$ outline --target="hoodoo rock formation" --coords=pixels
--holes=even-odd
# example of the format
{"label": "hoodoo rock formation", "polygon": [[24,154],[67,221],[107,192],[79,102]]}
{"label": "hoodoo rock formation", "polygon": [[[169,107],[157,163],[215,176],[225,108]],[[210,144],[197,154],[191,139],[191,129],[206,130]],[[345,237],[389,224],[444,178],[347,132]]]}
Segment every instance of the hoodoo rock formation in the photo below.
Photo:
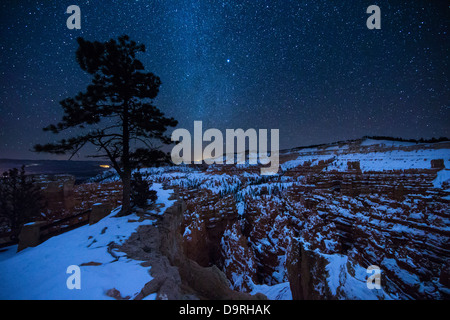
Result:
{"label": "hoodoo rock formation", "polygon": [[[294,299],[450,299],[449,267],[450,255],[450,142],[420,143],[363,139],[319,146],[286,150],[280,153],[280,171],[275,176],[261,176],[259,165],[175,166],[141,169],[142,176],[163,190],[174,189],[174,204],[168,208],[159,208],[161,214],[141,214],[138,219],[151,219],[150,223],[143,223],[119,245],[112,241],[108,252],[123,251],[129,259],[141,261],[150,268],[151,280],[132,298],[141,299],[154,296],[158,299]],[[99,178],[100,182],[77,186],[70,192],[70,181],[57,188],[51,183],[47,191],[49,199],[58,194],[74,196],[76,208],[106,201],[115,208],[120,202],[120,187],[115,176]],[[369,286],[369,270],[379,269],[380,287]],[[107,296],[119,299],[131,298],[116,288],[110,288]]]}

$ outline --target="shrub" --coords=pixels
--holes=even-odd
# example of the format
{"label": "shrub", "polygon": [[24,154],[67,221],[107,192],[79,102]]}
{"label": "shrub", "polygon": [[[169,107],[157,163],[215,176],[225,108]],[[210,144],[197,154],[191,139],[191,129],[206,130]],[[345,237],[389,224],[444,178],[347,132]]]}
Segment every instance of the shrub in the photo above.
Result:
{"label": "shrub", "polygon": [[131,198],[133,205],[142,208],[146,207],[157,199],[156,191],[149,189],[152,185],[151,181],[144,180],[142,174],[138,171],[132,175],[134,176],[131,181]]}

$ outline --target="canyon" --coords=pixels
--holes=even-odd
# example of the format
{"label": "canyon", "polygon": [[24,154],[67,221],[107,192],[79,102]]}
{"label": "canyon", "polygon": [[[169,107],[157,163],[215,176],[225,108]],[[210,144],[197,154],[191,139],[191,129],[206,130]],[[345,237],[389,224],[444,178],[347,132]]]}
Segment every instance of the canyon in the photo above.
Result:
{"label": "canyon", "polygon": [[[450,198],[449,181],[450,142],[425,144],[370,140],[366,139],[280,152],[281,171],[275,176],[260,176],[258,165],[209,165],[199,170],[198,166],[185,166],[142,170],[149,180],[173,188],[186,205],[179,227],[172,229],[172,237],[182,236],[182,255],[204,268],[216,268],[225,274],[231,288],[235,291],[249,293],[269,293],[271,299],[449,299],[449,238],[450,234],[449,207]],[[377,265],[381,270],[382,290],[369,290],[366,284],[367,267]]]}
{"label": "canyon", "polygon": [[[293,299],[440,299],[449,297],[449,174],[450,146],[448,142],[433,144],[422,144],[381,141],[359,140],[340,144],[280,152],[281,170],[277,176],[265,177],[258,174],[258,166],[208,166],[204,172],[160,172],[148,172],[149,179],[175,186],[187,206],[181,230],[185,255],[203,266],[216,266],[225,273],[233,290],[251,292],[260,287],[288,284]],[[366,268],[372,265],[379,266],[382,271],[382,290],[368,290],[366,284]]]}
{"label": "canyon", "polygon": [[[141,226],[122,243],[108,245],[108,252],[117,250],[149,267],[153,280],[144,285],[135,299],[143,299],[152,296],[158,299],[280,299],[288,300],[341,299],[448,299],[450,295],[450,185],[450,142],[420,143],[384,140],[360,139],[330,144],[279,151],[280,169],[276,175],[266,176],[260,174],[260,166],[247,160],[244,164],[222,165],[186,165],[140,169],[145,179],[172,192],[173,205],[168,208],[158,207],[151,224]],[[74,200],[67,202],[76,210],[82,210],[97,202],[109,202],[114,207],[120,204],[121,187],[118,177],[111,171],[98,176],[87,183],[59,190]],[[381,271],[381,289],[369,289],[367,269],[376,265]],[[123,299],[117,289],[108,296]]]}

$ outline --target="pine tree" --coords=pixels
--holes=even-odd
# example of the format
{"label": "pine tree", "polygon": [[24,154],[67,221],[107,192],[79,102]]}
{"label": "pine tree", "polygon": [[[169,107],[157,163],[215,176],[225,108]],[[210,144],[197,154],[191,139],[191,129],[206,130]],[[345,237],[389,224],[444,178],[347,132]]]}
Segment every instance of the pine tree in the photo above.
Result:
{"label": "pine tree", "polygon": [[[64,112],[63,120],[55,125],[48,126],[43,130],[57,133],[69,129],[78,129],[79,135],[53,143],[35,146],[34,150],[38,152],[46,152],[56,154],[71,154],[71,158],[81,149],[90,143],[97,148],[97,154],[93,157],[104,157],[108,158],[121,179],[123,186],[122,216],[130,213],[131,179],[132,171],[140,166],[158,165],[168,160],[170,155],[161,151],[161,145],[172,143],[169,137],[164,134],[169,127],[176,127],[177,121],[172,118],[167,118],[158,108],[153,105],[153,99],[157,96],[161,83],[160,78],[149,72],[144,72],[144,66],[136,57],[137,53],[145,52],[145,46],[130,40],[128,36],[120,36],[118,40],[112,39],[106,42],[91,42],[78,37],[79,48],[76,53],[76,59],[81,68],[92,76],[92,82],[85,92],[81,92],[73,98],[68,98],[60,102]],[[133,150],[132,145],[138,146]]]}
{"label": "pine tree", "polygon": [[44,200],[39,188],[34,183],[33,179],[25,175],[25,169],[23,165],[20,171],[17,168],[11,169],[4,173],[0,178],[0,217],[5,218],[13,233],[13,238],[16,238],[23,224],[31,221],[39,216],[44,206]]}

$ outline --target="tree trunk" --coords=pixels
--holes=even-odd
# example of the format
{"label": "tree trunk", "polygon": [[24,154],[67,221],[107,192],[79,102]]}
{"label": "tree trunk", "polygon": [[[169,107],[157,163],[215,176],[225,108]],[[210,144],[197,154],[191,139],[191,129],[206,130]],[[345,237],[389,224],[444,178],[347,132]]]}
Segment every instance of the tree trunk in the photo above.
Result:
{"label": "tree trunk", "polygon": [[122,210],[120,215],[122,216],[127,215],[131,213],[131,206],[130,202],[131,190],[131,170],[129,148],[130,137],[129,128],[129,121],[128,102],[125,102],[124,108],[123,119],[123,152],[122,157],[123,173],[123,177],[122,179],[123,187]]}
{"label": "tree trunk", "polygon": [[123,187],[122,210],[120,215],[123,216],[127,215],[131,213],[131,206],[130,202],[131,192],[131,171],[127,172],[129,173],[124,173],[124,176],[122,180],[123,186]]}

